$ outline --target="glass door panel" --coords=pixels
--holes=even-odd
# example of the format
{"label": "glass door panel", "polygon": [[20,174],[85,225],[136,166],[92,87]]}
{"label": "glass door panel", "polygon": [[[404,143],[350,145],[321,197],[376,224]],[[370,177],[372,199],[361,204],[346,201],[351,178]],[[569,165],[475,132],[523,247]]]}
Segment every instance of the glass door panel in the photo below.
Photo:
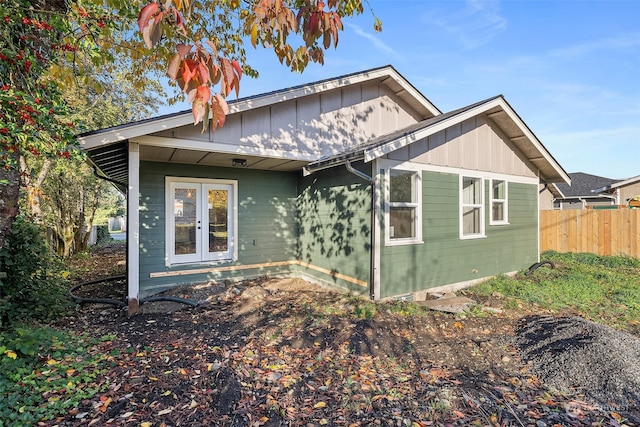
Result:
{"label": "glass door panel", "polygon": [[228,240],[229,236],[228,230],[229,230],[228,216],[229,190],[209,189],[208,194],[208,209],[209,231],[209,252],[227,252],[229,248]]}
{"label": "glass door panel", "polygon": [[196,260],[200,257],[198,248],[201,228],[200,224],[199,209],[199,186],[186,183],[177,183],[172,188],[173,229],[173,255],[177,261],[188,262]]}
{"label": "glass door panel", "polygon": [[235,212],[233,206],[235,194],[233,185],[220,183],[197,183],[173,181],[171,185],[168,213],[167,230],[170,235],[167,238],[168,259],[169,263],[184,263],[231,260],[234,255],[234,216]]}

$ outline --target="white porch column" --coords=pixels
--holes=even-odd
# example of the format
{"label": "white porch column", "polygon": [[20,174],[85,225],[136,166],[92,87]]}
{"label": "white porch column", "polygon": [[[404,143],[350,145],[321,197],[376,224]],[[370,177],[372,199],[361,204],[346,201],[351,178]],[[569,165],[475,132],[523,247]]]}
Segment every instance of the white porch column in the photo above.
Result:
{"label": "white porch column", "polygon": [[127,266],[128,300],[128,311],[130,316],[136,314],[139,308],[139,200],[139,169],[140,159],[139,144],[135,142],[128,142],[128,181],[127,204],[128,225],[127,234],[127,255],[128,253]]}
{"label": "white porch column", "polygon": [[381,218],[382,212],[381,181],[380,177],[383,176],[383,171],[379,169],[379,164],[377,160],[373,160],[372,165],[373,179],[372,188],[373,198],[372,196],[373,223],[371,224],[372,232],[374,233],[373,246],[371,249],[373,252],[372,262],[373,300],[378,301],[381,295],[380,271],[381,263],[380,255],[381,245]]}

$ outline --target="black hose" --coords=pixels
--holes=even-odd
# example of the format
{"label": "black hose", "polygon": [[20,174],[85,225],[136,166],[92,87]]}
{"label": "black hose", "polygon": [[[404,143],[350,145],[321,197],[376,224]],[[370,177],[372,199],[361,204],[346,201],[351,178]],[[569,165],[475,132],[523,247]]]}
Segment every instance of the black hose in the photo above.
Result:
{"label": "black hose", "polygon": [[158,297],[149,297],[141,299],[139,303],[141,305],[147,302],[153,302],[164,301],[175,302],[185,304],[195,308],[199,306],[199,303],[191,300],[177,297],[169,296],[162,296]]}
{"label": "black hose", "polygon": [[[127,306],[126,297],[123,301],[119,300],[106,298],[85,298],[74,295],[73,292],[82,287],[85,286],[102,282],[121,280],[125,279],[126,275],[121,275],[117,276],[113,276],[81,283],[75,285],[69,289],[68,294],[71,300],[78,304],[91,303],[110,304],[125,308]],[[180,303],[194,307],[198,307],[199,303],[187,299],[171,296],[159,296],[155,297],[148,297],[140,300],[140,305],[141,305],[147,302],[153,302],[166,301]]]}
{"label": "black hose", "polygon": [[554,269],[555,267],[554,263],[548,260],[538,262],[529,267],[528,271],[524,274],[527,276],[531,274],[540,267],[544,265],[548,265],[551,269]]}
{"label": "black hose", "polygon": [[78,297],[72,293],[81,287],[102,282],[121,280],[125,278],[124,274],[118,276],[113,276],[106,278],[98,279],[86,282],[80,283],[74,286],[69,289],[68,294],[71,300],[78,304],[89,303],[95,303],[110,304],[115,305],[121,307],[126,307],[127,305],[125,301],[118,300],[106,298],[90,298]]}

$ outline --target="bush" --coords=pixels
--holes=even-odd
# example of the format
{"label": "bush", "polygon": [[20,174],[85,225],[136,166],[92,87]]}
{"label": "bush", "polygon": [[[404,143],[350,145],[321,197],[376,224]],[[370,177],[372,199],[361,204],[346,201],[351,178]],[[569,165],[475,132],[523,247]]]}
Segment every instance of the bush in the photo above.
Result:
{"label": "bush", "polygon": [[114,239],[112,239],[107,225],[100,225],[96,227],[97,236],[96,237],[96,245],[102,245],[110,242]]}
{"label": "bush", "polygon": [[62,262],[51,250],[42,236],[39,226],[19,216],[12,225],[12,232],[6,240],[4,246],[0,252],[0,271],[5,271],[5,276],[0,279],[0,329],[7,328],[13,323],[25,321],[47,321],[52,320],[65,313],[71,304],[66,294],[68,283],[69,272],[65,270]]}

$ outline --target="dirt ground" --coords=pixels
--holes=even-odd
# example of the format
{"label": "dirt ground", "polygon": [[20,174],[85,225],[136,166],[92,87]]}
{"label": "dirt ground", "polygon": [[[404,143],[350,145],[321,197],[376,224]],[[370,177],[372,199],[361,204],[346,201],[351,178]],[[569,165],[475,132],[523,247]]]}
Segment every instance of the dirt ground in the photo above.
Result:
{"label": "dirt ground", "polygon": [[[579,390],[549,390],[529,369],[513,342],[524,317],[542,314],[525,309],[505,310],[499,295],[480,302],[471,314],[454,314],[431,311],[408,303],[394,302],[374,304],[299,280],[262,278],[250,282],[197,285],[172,291],[169,295],[200,302],[197,308],[173,302],[144,303],[140,314],[129,318],[123,308],[101,304],[82,305],[74,316],[65,320],[66,327],[114,337],[104,344],[112,356],[112,367],[102,378],[108,390],[50,425],[223,426],[360,425],[420,426],[433,425],[517,425],[521,426],[588,425],[640,425],[640,413],[635,406],[602,406],[586,400]],[[74,261],[74,267],[83,281],[124,273],[122,246],[102,248],[88,258]],[[124,281],[116,281],[78,290],[78,296],[124,298]]]}

